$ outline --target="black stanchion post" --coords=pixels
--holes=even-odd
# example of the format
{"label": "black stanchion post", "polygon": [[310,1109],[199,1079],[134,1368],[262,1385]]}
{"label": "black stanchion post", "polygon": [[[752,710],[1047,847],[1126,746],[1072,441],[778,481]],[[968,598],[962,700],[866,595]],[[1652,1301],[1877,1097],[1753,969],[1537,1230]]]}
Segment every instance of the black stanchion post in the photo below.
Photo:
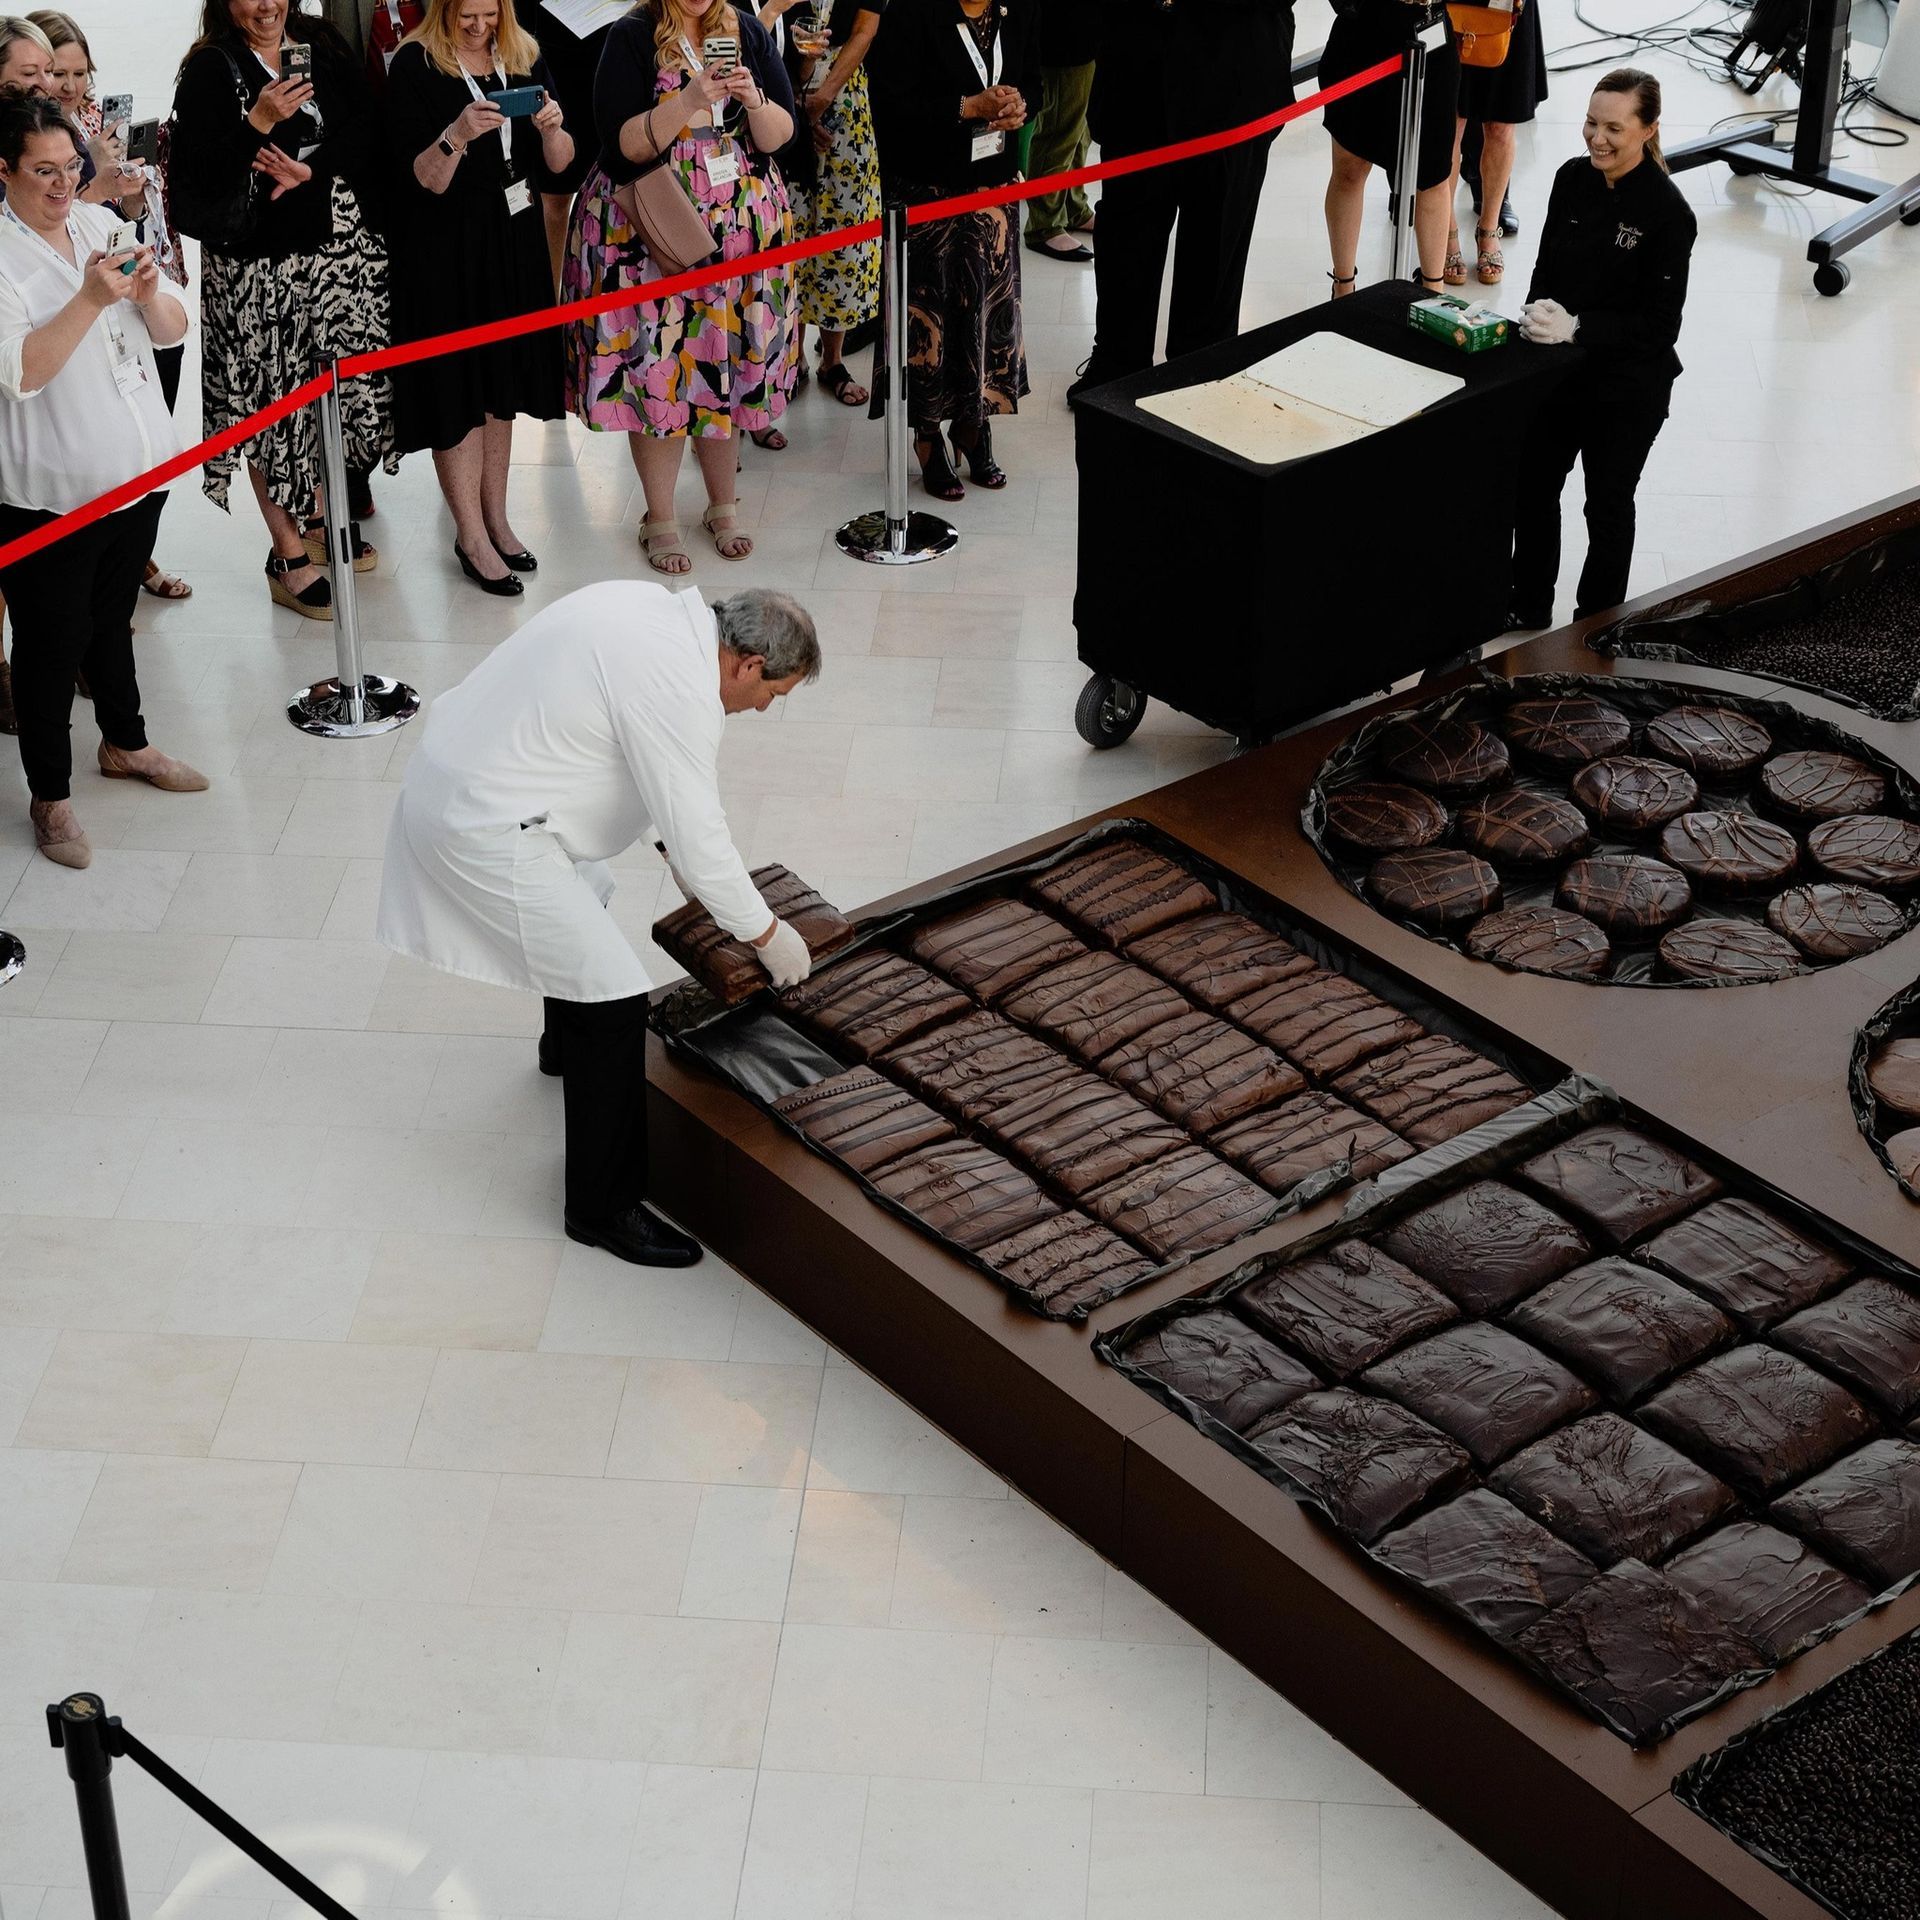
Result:
{"label": "black stanchion post", "polygon": [[8,983],[22,971],[25,959],[25,948],[17,937],[0,929],[0,986]]}
{"label": "black stanchion post", "polygon": [[79,1692],[46,1709],[51,1745],[64,1750],[68,1774],[74,1784],[94,1920],[131,1920],[110,1777],[113,1755],[107,1736],[118,1724],[108,1720],[100,1696]]}

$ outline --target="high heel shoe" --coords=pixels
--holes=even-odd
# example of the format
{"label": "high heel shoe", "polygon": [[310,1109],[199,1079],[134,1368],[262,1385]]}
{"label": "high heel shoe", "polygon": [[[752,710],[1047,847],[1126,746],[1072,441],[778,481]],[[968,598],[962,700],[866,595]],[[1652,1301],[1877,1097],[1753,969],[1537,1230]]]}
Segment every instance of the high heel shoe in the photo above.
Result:
{"label": "high heel shoe", "polygon": [[964,462],[972,484],[987,490],[1001,490],[1008,484],[1008,475],[998,464],[993,455],[990,424],[983,420],[979,425],[971,444],[963,444],[955,438],[954,445]]}
{"label": "high heel shoe", "polygon": [[937,433],[930,439],[916,438],[915,449],[927,491],[935,498],[950,502],[965,499],[965,490],[949,459],[944,438]]}
{"label": "high heel shoe", "polygon": [[530,574],[538,570],[537,557],[530,551],[523,549],[510,553],[499,547],[498,542],[490,542],[501,561],[515,574]]}
{"label": "high heel shoe", "polygon": [[[302,538],[308,560],[314,566],[330,566],[332,559],[325,519],[314,517],[303,524]],[[373,571],[378,565],[378,550],[370,543],[361,538],[358,519],[350,521],[350,535],[354,554],[353,571],[358,574]]]}
{"label": "high heel shoe", "polygon": [[490,578],[480,573],[457,541],[453,544],[453,550],[465,575],[485,592],[498,597],[516,597],[524,594],[524,583],[513,571],[498,579]]}
{"label": "high heel shoe", "polygon": [[268,578],[270,594],[274,601],[309,619],[330,622],[334,617],[330,582],[325,578],[319,578],[297,593],[284,584],[287,575],[313,565],[304,555],[293,557],[270,554],[265,569]]}

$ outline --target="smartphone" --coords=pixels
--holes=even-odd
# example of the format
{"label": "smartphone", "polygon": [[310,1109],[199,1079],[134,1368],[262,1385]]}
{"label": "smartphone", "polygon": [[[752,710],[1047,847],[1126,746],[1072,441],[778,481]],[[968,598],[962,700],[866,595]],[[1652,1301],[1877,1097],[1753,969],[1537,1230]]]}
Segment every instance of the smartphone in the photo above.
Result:
{"label": "smartphone", "polygon": [[[109,231],[103,251],[109,257],[122,252],[131,252],[139,246],[137,229],[134,223],[121,221],[113,224]],[[122,263],[119,270],[124,274],[132,274],[138,265],[137,258],[130,258]]]}
{"label": "smartphone", "polygon": [[312,74],[312,48],[305,42],[293,42],[283,48],[281,78],[288,81],[311,82]]}
{"label": "smartphone", "polygon": [[103,131],[109,133],[122,132],[132,119],[134,106],[134,95],[122,93],[105,96],[101,104],[101,122]]}
{"label": "smartphone", "polygon": [[505,118],[528,117],[540,110],[545,100],[545,89],[538,84],[501,90],[486,96]]}
{"label": "smartphone", "polygon": [[158,159],[160,122],[157,118],[132,122],[126,139],[125,158],[130,163],[157,165]]}
{"label": "smartphone", "polygon": [[702,52],[704,62],[722,76],[731,72],[739,65],[739,43],[737,37],[730,35],[710,35],[703,41]]}

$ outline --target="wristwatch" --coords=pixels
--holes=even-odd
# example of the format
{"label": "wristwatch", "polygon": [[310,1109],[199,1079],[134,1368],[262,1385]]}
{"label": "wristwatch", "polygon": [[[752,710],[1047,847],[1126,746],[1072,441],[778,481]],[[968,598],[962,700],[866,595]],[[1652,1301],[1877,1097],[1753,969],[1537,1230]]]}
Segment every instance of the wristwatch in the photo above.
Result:
{"label": "wristwatch", "polygon": [[438,150],[446,157],[457,157],[464,152],[464,148],[456,147],[447,135],[443,134],[437,142]]}

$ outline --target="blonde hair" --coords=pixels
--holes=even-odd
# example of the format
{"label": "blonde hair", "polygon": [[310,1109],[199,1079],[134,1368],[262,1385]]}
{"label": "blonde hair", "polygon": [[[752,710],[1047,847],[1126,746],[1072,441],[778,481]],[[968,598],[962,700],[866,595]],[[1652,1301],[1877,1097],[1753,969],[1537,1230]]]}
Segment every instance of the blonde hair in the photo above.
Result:
{"label": "blonde hair", "polygon": [[688,0],[639,0],[635,13],[650,12],[654,15],[654,42],[657,66],[664,69],[683,65],[678,45],[682,33],[697,43],[709,36],[727,31],[738,32],[738,16],[728,0],[705,0],[691,31],[676,24],[676,7],[685,7],[689,14],[695,13],[697,2],[690,4]]}
{"label": "blonde hair", "polygon": [[95,64],[87,38],[75,20],[64,12],[49,10],[37,10],[28,16],[29,23],[38,26],[47,38],[50,52],[56,53],[66,45],[78,45],[87,61],[90,72],[94,70]]}
{"label": "blonde hair", "polygon": [[[458,52],[456,17],[464,0],[428,0],[420,26],[405,36],[402,44],[420,43],[430,63],[444,73],[456,77],[463,71]],[[494,38],[495,53],[502,68],[510,74],[531,74],[540,56],[538,43],[517,21],[512,0],[497,0],[498,14]]]}
{"label": "blonde hair", "polygon": [[0,14],[0,64],[7,59],[7,49],[16,42],[23,40],[37,44],[50,60],[55,50],[46,33],[29,18]]}
{"label": "blonde hair", "polygon": [[1663,173],[1669,171],[1657,130],[1663,104],[1661,84],[1655,76],[1643,70],[1631,68],[1619,68],[1608,72],[1594,85],[1593,93],[1613,93],[1633,99],[1636,116],[1643,125],[1653,130],[1646,146],[1646,154]]}

